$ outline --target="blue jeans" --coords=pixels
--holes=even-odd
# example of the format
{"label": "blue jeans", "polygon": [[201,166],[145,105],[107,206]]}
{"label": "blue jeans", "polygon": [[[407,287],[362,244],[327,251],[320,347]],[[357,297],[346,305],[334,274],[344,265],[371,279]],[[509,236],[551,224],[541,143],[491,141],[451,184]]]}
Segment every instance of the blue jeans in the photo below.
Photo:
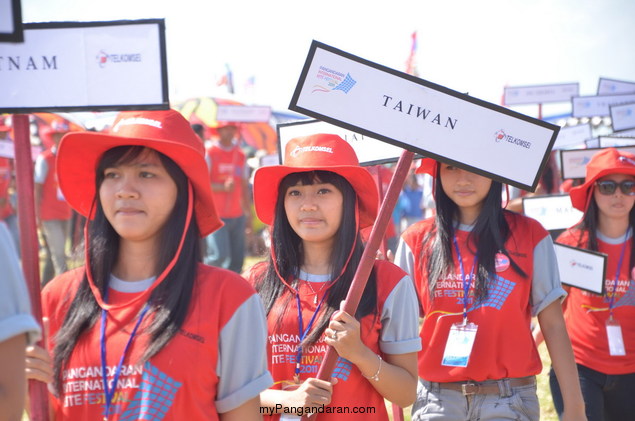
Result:
{"label": "blue jeans", "polygon": [[[578,371],[582,393],[585,404],[587,421],[620,421],[633,419],[635,412],[635,373],[619,375],[608,375],[591,369],[577,363]],[[562,395],[554,372],[552,368],[549,374],[550,386],[556,412],[561,420],[564,407]]]}
{"label": "blue jeans", "polygon": [[224,226],[218,230],[206,237],[206,255],[203,261],[209,265],[231,270],[237,273],[241,273],[245,255],[245,238],[246,218],[244,215],[236,218],[222,218]]}
{"label": "blue jeans", "polygon": [[490,381],[485,383],[498,384],[499,393],[491,394],[477,394],[465,396],[461,392],[440,387],[441,384],[419,379],[417,390],[417,399],[412,408],[412,421],[440,420],[449,421],[482,421],[507,420],[538,421],[540,416],[539,402],[536,392],[536,384],[512,387],[504,380]]}

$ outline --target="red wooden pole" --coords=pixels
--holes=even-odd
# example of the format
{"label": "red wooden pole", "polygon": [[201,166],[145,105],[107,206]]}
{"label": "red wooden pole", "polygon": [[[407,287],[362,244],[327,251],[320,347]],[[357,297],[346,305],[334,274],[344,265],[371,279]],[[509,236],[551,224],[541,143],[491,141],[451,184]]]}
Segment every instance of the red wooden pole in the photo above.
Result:
{"label": "red wooden pole", "polygon": [[[19,221],[22,267],[28,287],[33,313],[36,320],[41,323],[42,315],[40,296],[39,249],[35,212],[33,166],[31,151],[29,119],[27,115],[13,115],[12,121],[15,137],[14,142]],[[48,409],[48,393],[46,383],[34,380],[29,380],[29,390],[30,420],[35,421],[47,421],[49,416]],[[44,347],[44,342],[40,341],[38,345]]]}
{"label": "red wooden pole", "polygon": [[[388,223],[392,223],[392,213],[410,169],[414,153],[404,149],[398,162],[378,215],[363,253],[346,298],[342,310],[354,316],[374,263],[376,254],[385,232]],[[324,359],[316,377],[323,380],[329,380],[337,362],[338,355],[334,348],[329,346],[325,354]],[[308,414],[301,418],[305,421],[309,420]]]}

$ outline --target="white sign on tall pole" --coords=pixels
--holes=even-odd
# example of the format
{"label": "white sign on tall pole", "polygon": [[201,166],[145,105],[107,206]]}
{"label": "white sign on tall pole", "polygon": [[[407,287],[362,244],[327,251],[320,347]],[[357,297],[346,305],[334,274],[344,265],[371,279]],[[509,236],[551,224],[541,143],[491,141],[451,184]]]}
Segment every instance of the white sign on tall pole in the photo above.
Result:
{"label": "white sign on tall pole", "polygon": [[0,43],[5,42],[13,42],[15,43],[23,41],[23,32],[20,0],[0,0]]}
{"label": "white sign on tall pole", "polygon": [[573,96],[579,96],[579,83],[556,84],[515,87],[504,87],[504,105],[538,104],[560,102],[569,102]]}
{"label": "white sign on tall pole", "polygon": [[23,44],[0,44],[0,112],[17,113],[26,113],[38,111],[97,111],[135,109],[169,109],[165,39],[165,26],[162,18],[149,20],[104,22],[65,22],[25,24],[25,39]]}
{"label": "white sign on tall pole", "polygon": [[290,109],[418,153],[527,190],[535,190],[539,179],[559,130],[557,126],[472,97],[358,57],[313,40],[304,68],[290,104]]}
{"label": "white sign on tall pole", "polygon": [[635,82],[622,81],[605,78],[600,78],[598,85],[597,95],[611,95],[622,94],[635,93]]}

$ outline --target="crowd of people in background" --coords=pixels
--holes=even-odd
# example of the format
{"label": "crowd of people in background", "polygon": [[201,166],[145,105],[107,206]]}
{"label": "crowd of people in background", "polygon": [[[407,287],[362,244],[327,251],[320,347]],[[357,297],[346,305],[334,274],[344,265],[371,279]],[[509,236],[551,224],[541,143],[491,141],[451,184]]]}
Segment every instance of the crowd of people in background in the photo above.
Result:
{"label": "crowd of people in background", "polygon": [[[361,168],[351,147],[338,136],[321,134],[294,139],[288,143],[310,151],[327,146],[337,152],[327,158],[290,156],[287,144],[285,164],[259,168],[254,151],[241,144],[240,123],[224,122],[213,128],[188,123],[177,111],[120,113],[121,128],[97,133],[73,131],[62,117],[38,129],[42,150],[34,159],[34,199],[40,245],[44,313],[51,322],[48,349],[32,345],[41,332],[31,319],[20,320],[21,331],[12,332],[0,319],[0,348],[12,334],[24,333],[11,349],[27,346],[27,377],[50,383],[55,419],[140,417],[155,400],[164,416],[171,409],[182,419],[258,419],[262,414],[289,420],[286,410],[325,405],[382,407],[371,419],[387,420],[383,399],[413,408],[413,419],[540,419],[535,377],[542,369],[536,343],[547,342],[551,364],[550,387],[560,420],[624,420],[635,414],[635,266],[635,155],[609,148],[600,151],[587,166],[586,179],[562,180],[553,151],[534,194],[519,190],[470,172],[426,158],[414,161],[400,194],[382,244],[385,260],[376,261],[357,314],[339,311],[393,173],[392,164]],[[560,285],[553,241],[607,254],[606,294],[599,295]],[[19,270],[18,206],[13,159],[0,156],[0,255],[15,282],[8,290],[24,297]],[[548,232],[536,221],[523,215],[522,197],[567,193],[584,218],[568,230]],[[85,395],[74,404],[59,398],[74,388],[69,369],[102,369],[105,401],[96,406]],[[327,382],[315,378],[327,344],[340,354],[340,372]],[[155,398],[128,387],[117,392],[119,374],[148,391],[167,390],[171,397]],[[146,209],[133,207],[139,190],[154,197]],[[11,124],[0,118],[0,140],[11,141]],[[140,325],[151,338],[139,344],[133,340]],[[148,224],[130,223],[141,213],[152,217]],[[19,312],[29,312],[28,301],[14,299]],[[160,120],[160,129],[144,127],[143,119]],[[322,220],[306,220],[297,215],[314,211]],[[132,356],[142,361],[143,371],[135,372]],[[114,383],[106,378],[107,367],[113,367]],[[174,355],[192,355],[176,365]],[[142,402],[142,408],[127,407],[129,401]]]}

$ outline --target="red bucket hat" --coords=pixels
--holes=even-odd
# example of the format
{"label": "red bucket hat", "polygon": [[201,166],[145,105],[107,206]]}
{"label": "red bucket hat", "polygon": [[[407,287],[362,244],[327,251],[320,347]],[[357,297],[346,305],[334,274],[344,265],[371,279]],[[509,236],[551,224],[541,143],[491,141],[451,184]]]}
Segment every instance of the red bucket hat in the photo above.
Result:
{"label": "red bucket hat", "polygon": [[377,213],[379,198],[374,178],[367,170],[359,165],[358,159],[352,147],[339,136],[331,134],[317,134],[309,136],[294,138],[288,142],[285,148],[285,154],[284,165],[269,166],[260,168],[254,174],[254,195],[255,209],[258,216],[265,224],[272,225],[275,212],[276,199],[280,182],[286,176],[292,173],[316,171],[320,170],[333,172],[345,178],[352,186],[358,197],[360,228],[370,226],[374,223]]}
{"label": "red bucket hat", "polygon": [[591,194],[594,184],[598,179],[611,174],[625,174],[635,176],[635,155],[612,148],[607,148],[593,155],[593,156],[586,166],[586,176],[584,184],[571,188],[570,193],[571,204],[577,209],[584,212],[587,208],[591,198]]}
{"label": "red bucket hat", "polygon": [[222,226],[213,201],[207,166],[204,157],[204,147],[202,141],[191,128],[189,123],[179,112],[172,110],[164,111],[129,111],[120,113],[113,124],[111,131],[107,134],[91,132],[73,132],[64,136],[60,144],[57,156],[57,174],[60,187],[65,198],[76,211],[88,217],[96,194],[95,187],[95,172],[102,155],[111,148],[127,145],[141,146],[156,150],[171,158],[181,169],[188,178],[194,191],[194,212],[202,238]]}
{"label": "red bucket hat", "polygon": [[428,174],[436,178],[438,166],[438,161],[431,158],[421,158],[419,166],[415,170],[415,174]]}

